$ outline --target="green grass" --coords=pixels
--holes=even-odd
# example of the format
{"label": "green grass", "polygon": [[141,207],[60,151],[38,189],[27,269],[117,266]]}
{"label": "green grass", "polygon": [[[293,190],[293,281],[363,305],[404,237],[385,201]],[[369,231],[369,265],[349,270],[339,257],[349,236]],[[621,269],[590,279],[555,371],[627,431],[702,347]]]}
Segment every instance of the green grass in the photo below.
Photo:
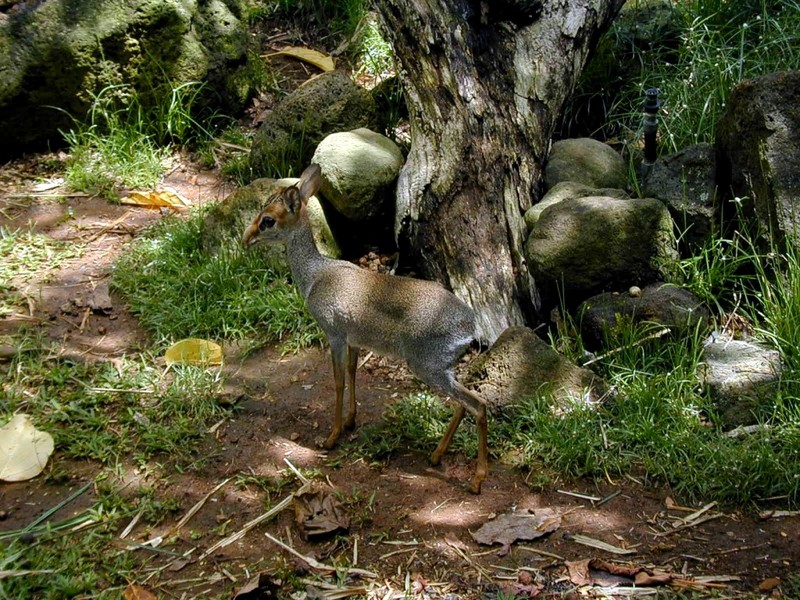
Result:
{"label": "green grass", "polygon": [[112,280],[114,287],[123,293],[133,312],[144,326],[158,339],[169,340],[192,336],[219,339],[257,338],[266,341],[281,341],[285,349],[294,349],[321,341],[321,333],[306,309],[303,299],[289,280],[289,271],[282,257],[257,251],[245,252],[232,241],[213,254],[203,248],[204,228],[204,215],[199,212],[184,220],[176,218],[163,220],[146,233],[115,266]]}
{"label": "green grass", "polygon": [[637,12],[658,3],[641,0],[628,3],[600,43],[597,55],[587,66],[566,113],[562,133],[565,137],[590,134],[631,143],[640,137],[641,118],[645,89],[659,87],[664,105],[660,118],[660,140],[662,153],[674,152],[696,142],[713,142],[717,123],[723,113],[731,90],[741,80],[781,70],[800,68],[800,4],[796,1],[755,0],[746,2],[729,2],[722,0],[660,3],[666,9],[659,12],[667,26],[649,31],[656,19]]}
{"label": "green grass", "polygon": [[57,241],[45,235],[36,233],[31,230],[10,230],[0,227],[0,256],[4,257],[0,263],[0,317],[13,313],[19,307],[24,305],[24,297],[17,288],[19,283],[29,279],[38,273],[45,267],[52,269],[58,268],[64,261],[82,256],[84,247],[79,244]]}
{"label": "green grass", "polygon": [[191,82],[170,88],[159,94],[161,101],[152,106],[144,106],[133,88],[127,85],[109,86],[93,96],[91,108],[84,119],[73,118],[74,127],[63,134],[69,148],[65,179],[73,189],[115,198],[121,188],[150,189],[159,182],[173,145],[186,145],[199,142],[211,136],[213,117],[204,125],[193,116],[193,109],[202,89],[202,84]]}
{"label": "green grass", "polygon": [[10,364],[0,366],[0,371],[8,383],[0,392],[0,420],[6,422],[16,411],[30,414],[36,426],[54,435],[58,454],[72,458],[94,460],[111,467],[126,457],[133,457],[136,462],[143,463],[157,456],[166,456],[176,465],[193,463],[193,451],[209,427],[229,412],[215,401],[221,383],[216,372],[192,367],[174,368],[167,374],[144,357],[137,359],[121,359],[118,366],[109,363],[85,364],[51,358],[47,348],[37,340],[23,339],[16,342],[25,348]]}

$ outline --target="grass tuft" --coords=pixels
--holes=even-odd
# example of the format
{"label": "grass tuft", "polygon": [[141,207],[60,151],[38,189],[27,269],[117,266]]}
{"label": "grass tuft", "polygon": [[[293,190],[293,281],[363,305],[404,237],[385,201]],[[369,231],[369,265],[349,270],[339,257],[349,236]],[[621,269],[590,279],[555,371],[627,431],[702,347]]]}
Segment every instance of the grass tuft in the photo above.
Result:
{"label": "grass tuft", "polygon": [[256,337],[268,341],[281,341],[286,350],[296,349],[321,341],[321,333],[306,308],[302,297],[289,280],[289,271],[283,259],[273,253],[269,254],[257,251],[245,252],[232,244],[223,247],[215,254],[203,249],[204,213],[198,212],[185,220],[176,218],[164,219],[148,231],[115,266],[112,284],[125,295],[132,311],[153,334],[164,341],[187,337],[238,339]]}

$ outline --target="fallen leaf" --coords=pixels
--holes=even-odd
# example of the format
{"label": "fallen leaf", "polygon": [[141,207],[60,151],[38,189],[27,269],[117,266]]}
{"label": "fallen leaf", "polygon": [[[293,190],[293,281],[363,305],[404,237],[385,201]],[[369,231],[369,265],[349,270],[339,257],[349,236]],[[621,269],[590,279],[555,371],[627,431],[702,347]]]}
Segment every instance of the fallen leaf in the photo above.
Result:
{"label": "fallen leaf", "polygon": [[620,584],[625,585],[650,586],[667,585],[673,578],[672,574],[651,571],[643,567],[632,565],[620,565],[593,558],[576,561],[565,561],[569,573],[570,581],[576,585],[598,585],[606,587]]}
{"label": "fallen leaf", "polygon": [[495,519],[486,523],[475,532],[471,534],[474,540],[480,544],[487,545],[498,543],[502,545],[505,552],[513,542],[520,540],[533,540],[557,530],[561,524],[561,514],[550,508],[543,508],[525,512],[511,513],[500,515]]}
{"label": "fallen leaf", "polygon": [[250,579],[247,583],[238,590],[233,597],[234,600],[253,600],[267,598],[277,598],[282,585],[282,580],[278,579],[267,573],[260,573]]}
{"label": "fallen leaf", "polygon": [[164,357],[167,365],[179,364],[184,365],[213,366],[222,364],[222,347],[215,343],[207,340],[193,338],[187,338],[176,343],[166,350]]}
{"label": "fallen leaf", "polygon": [[262,55],[266,58],[273,56],[282,55],[289,56],[313,65],[324,71],[333,71],[335,67],[333,58],[328,55],[322,53],[315,50],[303,47],[288,47],[278,52]]}
{"label": "fallen leaf", "polygon": [[123,593],[124,600],[158,600],[157,596],[145,588],[136,584],[130,584]]}
{"label": "fallen leaf", "polygon": [[159,208],[163,207],[176,209],[185,207],[189,205],[188,201],[177,193],[167,190],[160,191],[138,192],[132,192],[127,196],[122,198],[119,203],[124,204],[152,208]]}
{"label": "fallen leaf", "polygon": [[295,496],[293,501],[296,522],[301,529],[305,539],[316,538],[341,531],[348,531],[350,524],[350,518],[341,502],[331,493],[327,491],[310,491]]}
{"label": "fallen leaf", "polygon": [[763,580],[758,587],[759,591],[764,592],[770,592],[776,588],[781,584],[781,579],[777,577],[774,577]]}
{"label": "fallen leaf", "polygon": [[0,479],[7,481],[22,481],[30,479],[41,473],[54,449],[54,441],[50,434],[36,429],[33,425],[29,415],[18,413],[13,416],[9,422],[0,429]]}

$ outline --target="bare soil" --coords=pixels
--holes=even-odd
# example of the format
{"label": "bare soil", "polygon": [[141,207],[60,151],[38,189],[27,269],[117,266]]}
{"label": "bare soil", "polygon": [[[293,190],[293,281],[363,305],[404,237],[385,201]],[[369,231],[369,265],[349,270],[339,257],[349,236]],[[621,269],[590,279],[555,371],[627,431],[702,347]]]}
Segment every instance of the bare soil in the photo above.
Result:
{"label": "bare soil", "polygon": [[[324,452],[316,445],[329,429],[334,386],[327,352],[316,347],[288,357],[271,348],[242,360],[233,346],[227,349],[226,396],[238,398],[239,410],[208,434],[202,449],[208,459],[202,471],[177,472],[166,456],[149,472],[129,467],[122,476],[133,485],[154,485],[160,497],[179,499],[180,511],[156,528],[137,524],[126,539],[141,543],[163,534],[220,483],[238,474],[271,476],[286,469],[287,460],[299,469],[317,469],[325,482],[344,495],[351,522],[349,533],[321,541],[305,541],[290,509],[249,531],[239,540],[199,560],[206,549],[297,490],[296,485],[269,494],[256,486],[230,482],[212,495],[164,549],[188,556],[178,562],[170,555],[139,549],[143,575],[136,581],[160,597],[231,597],[259,572],[319,579],[322,572],[277,546],[265,533],[325,565],[338,564],[373,571],[378,577],[326,578],[330,585],[386,598],[403,596],[467,598],[497,595],[499,590],[524,596],[602,595],[597,588],[572,584],[566,562],[594,558],[670,573],[683,580],[714,576],[695,584],[700,596],[743,597],[780,596],[800,564],[800,517],[761,519],[750,510],[715,506],[705,514],[719,517],[680,530],[671,525],[691,512],[673,507],[669,488],[646,488],[632,479],[612,481],[562,480],[558,489],[534,490],[526,483],[532,475],[495,462],[480,496],[471,495],[463,488],[473,465],[462,455],[450,452],[439,467],[430,467],[426,456],[414,452],[398,453],[384,464],[370,465],[339,450]],[[112,308],[106,314],[85,309],[73,299],[90,296],[107,284],[112,264],[142,229],[162,217],[159,211],[111,204],[100,198],[70,196],[57,202],[51,195],[64,192],[62,187],[38,195],[32,191],[43,176],[40,157],[7,164],[0,172],[0,225],[9,228],[32,226],[55,239],[79,239],[87,245],[85,255],[56,269],[47,269],[26,283],[30,309],[0,320],[0,335],[11,335],[22,326],[38,328],[67,354],[108,361],[148,349],[149,337],[127,311],[124,299],[111,295]],[[88,462],[66,460],[56,451],[50,465],[68,476],[0,484],[0,530],[19,529],[93,479],[101,467]],[[470,534],[496,515],[545,507],[556,509],[562,518],[560,529],[538,540],[512,544],[508,551],[476,544]],[[417,386],[401,366],[374,356],[359,373],[360,425],[380,420],[388,403]],[[221,200],[233,189],[214,172],[198,170],[187,161],[164,182],[196,204]],[[636,552],[620,556],[574,541],[576,533]],[[51,518],[62,520],[91,505],[95,494],[91,490]],[[307,597],[333,596],[319,582],[306,588]],[[602,498],[619,493],[602,504],[566,494],[562,491]]]}

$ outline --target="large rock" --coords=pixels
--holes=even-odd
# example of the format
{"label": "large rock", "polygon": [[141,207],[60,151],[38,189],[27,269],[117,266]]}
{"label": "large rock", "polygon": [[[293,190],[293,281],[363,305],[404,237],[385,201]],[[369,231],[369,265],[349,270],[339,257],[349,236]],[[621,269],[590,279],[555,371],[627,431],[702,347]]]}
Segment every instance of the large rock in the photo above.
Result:
{"label": "large rock", "polygon": [[[209,252],[215,252],[224,247],[238,246],[245,229],[279,189],[297,182],[298,178],[286,178],[278,180],[267,178],[260,178],[234,191],[222,201],[211,208],[205,218],[203,240],[204,249]],[[306,204],[315,242],[320,252],[332,258],[340,258],[341,252],[332,234],[319,201],[316,197],[312,197]],[[272,252],[273,248],[265,247],[264,252]]]}
{"label": "large rock", "polygon": [[557,303],[560,290],[568,306],[575,306],[591,295],[604,291],[626,290],[633,285],[641,286],[657,281],[663,281],[677,258],[672,220],[664,204],[654,199],[624,199],[605,197],[587,197],[560,202],[551,206],[543,212],[531,231],[525,249],[530,272],[541,289],[543,303]]}
{"label": "large rock", "polygon": [[693,332],[700,327],[703,334],[710,321],[710,313],[701,300],[688,290],[674,285],[658,283],[640,289],[635,287],[625,293],[606,293],[590,298],[581,304],[578,311],[582,337],[587,347],[598,348],[604,346],[606,341],[612,338],[615,330],[624,321],[633,324],[646,322],[668,328],[674,334],[682,335]]}
{"label": "large rock", "polygon": [[341,214],[354,221],[369,221],[387,212],[393,205],[395,184],[404,159],[399,147],[389,138],[364,128],[351,131],[335,133],[328,136],[319,144],[311,160],[320,166],[322,175],[321,193]]}
{"label": "large rock", "polygon": [[689,147],[679,152],[658,158],[643,183],[642,193],[646,196],[656,198],[665,202],[678,229],[682,233],[681,238],[682,246],[689,252],[702,247],[710,238],[720,220],[719,207],[717,202],[716,165],[715,148],[709,144],[701,143]]}
{"label": "large rock", "polygon": [[710,337],[705,344],[703,361],[699,368],[699,377],[714,401],[723,425],[726,429],[756,423],[760,406],[774,396],[781,375],[782,365],[779,352],[749,341],[731,339],[727,336],[717,334]]}
{"label": "large rock", "polygon": [[95,96],[105,88],[108,96],[118,95],[122,100],[130,94],[130,89],[108,87],[129,85],[138,92],[139,99],[146,107],[162,100],[168,88],[191,82],[206,82],[202,101],[227,111],[240,110],[249,94],[250,86],[244,75],[248,37],[246,27],[239,21],[238,0],[211,0],[199,3],[192,0],[115,0],[103,1],[44,0],[40,2],[19,2],[6,14],[0,14],[0,121],[1,156],[48,145],[56,146],[62,143],[58,130],[72,127],[71,116],[82,120]]}
{"label": "large rock", "polygon": [[328,134],[362,128],[374,129],[376,121],[375,102],[370,93],[340,72],[332,71],[312,78],[284,99],[266,117],[255,136],[249,159],[251,170],[257,176],[274,176],[301,172],[310,161],[317,146]]}
{"label": "large rock", "polygon": [[728,183],[736,196],[750,199],[764,230],[789,237],[796,243],[800,243],[800,121],[800,71],[775,73],[740,83],[731,93],[726,112],[718,125],[717,145],[721,155],[721,183]]}
{"label": "large rock", "polygon": [[604,381],[589,370],[576,366],[554,350],[531,330],[524,327],[510,327],[503,332],[488,351],[478,357],[470,366],[463,380],[486,399],[491,409],[496,412],[506,406],[517,404],[526,399],[546,394],[551,396],[555,407],[567,410],[577,402],[581,403],[598,402],[608,389]]}
{"label": "large rock", "polygon": [[525,222],[529,230],[533,227],[543,211],[550,206],[557,203],[568,199],[581,198],[591,196],[600,196],[624,199],[630,198],[630,195],[623,189],[605,188],[599,189],[572,181],[562,181],[550,188],[540,201],[527,210],[524,216]]}
{"label": "large rock", "polygon": [[628,182],[627,165],[618,153],[607,144],[590,138],[564,139],[553,143],[545,168],[545,187],[550,189],[559,182],[572,181],[596,188],[607,188],[626,189]]}

